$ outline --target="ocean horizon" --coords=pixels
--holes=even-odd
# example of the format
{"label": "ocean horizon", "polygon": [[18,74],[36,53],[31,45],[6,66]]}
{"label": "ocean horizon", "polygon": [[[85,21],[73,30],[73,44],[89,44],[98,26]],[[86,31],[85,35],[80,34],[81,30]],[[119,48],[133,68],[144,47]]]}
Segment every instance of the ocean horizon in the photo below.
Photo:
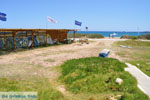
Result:
{"label": "ocean horizon", "polygon": [[[150,32],[134,32],[120,31],[78,31],[75,33],[86,34],[100,34],[104,36],[105,37],[109,37],[109,34],[117,33],[116,34],[114,37],[121,37],[123,35],[136,36],[147,34],[150,34]],[[74,32],[70,32],[68,33],[72,33]]]}

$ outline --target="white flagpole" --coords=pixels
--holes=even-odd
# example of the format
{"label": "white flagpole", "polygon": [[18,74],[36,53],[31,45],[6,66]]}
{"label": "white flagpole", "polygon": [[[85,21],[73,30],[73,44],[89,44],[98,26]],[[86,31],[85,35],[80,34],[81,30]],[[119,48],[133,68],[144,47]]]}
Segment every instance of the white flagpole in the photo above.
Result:
{"label": "white flagpole", "polygon": [[48,27],[48,21],[46,16],[46,30]]}

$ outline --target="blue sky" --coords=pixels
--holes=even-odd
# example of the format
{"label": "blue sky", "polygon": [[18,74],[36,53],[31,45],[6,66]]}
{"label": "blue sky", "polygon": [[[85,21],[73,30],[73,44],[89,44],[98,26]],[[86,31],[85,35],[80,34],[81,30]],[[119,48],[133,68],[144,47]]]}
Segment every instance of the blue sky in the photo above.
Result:
{"label": "blue sky", "polygon": [[[140,31],[150,31],[150,0],[1,0],[0,3],[0,12],[6,13],[7,15],[7,22],[4,22],[0,21],[0,28],[46,28],[47,15],[57,20],[59,22],[56,24],[52,23],[48,23],[48,28],[67,29],[74,29],[74,28],[78,29],[85,30],[85,26],[89,26],[89,30],[104,31],[137,31],[138,26]],[[82,27],[75,26],[74,24],[74,20],[77,20],[83,22]]]}

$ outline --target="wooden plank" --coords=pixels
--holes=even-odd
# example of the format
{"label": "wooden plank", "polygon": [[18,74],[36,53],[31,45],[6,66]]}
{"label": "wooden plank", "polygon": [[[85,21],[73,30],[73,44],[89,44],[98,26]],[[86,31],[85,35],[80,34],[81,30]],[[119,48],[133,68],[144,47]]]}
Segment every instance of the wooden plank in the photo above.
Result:
{"label": "wooden plank", "polygon": [[74,31],[73,36],[73,41],[75,41],[75,37],[76,31]]}
{"label": "wooden plank", "polygon": [[17,49],[16,48],[16,36],[18,32],[13,32],[13,50]]}
{"label": "wooden plank", "polygon": [[33,48],[34,44],[34,39],[33,41],[34,36],[34,32],[32,30],[32,43],[31,48]]}
{"label": "wooden plank", "polygon": [[47,39],[48,33],[46,31],[46,47],[48,44],[48,39],[47,41],[48,37]]}
{"label": "wooden plank", "polygon": [[4,48],[6,48],[6,33],[4,31]]}

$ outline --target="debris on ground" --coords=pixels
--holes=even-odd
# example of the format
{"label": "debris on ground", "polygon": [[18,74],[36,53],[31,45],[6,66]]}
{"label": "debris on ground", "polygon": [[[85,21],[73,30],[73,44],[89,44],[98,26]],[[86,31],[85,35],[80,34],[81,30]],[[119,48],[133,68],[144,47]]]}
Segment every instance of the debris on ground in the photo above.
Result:
{"label": "debris on ground", "polygon": [[105,83],[109,83],[112,79],[110,76],[109,79],[105,81]]}
{"label": "debris on ground", "polygon": [[120,45],[120,47],[127,48],[133,48],[130,46]]}
{"label": "debris on ground", "polygon": [[62,93],[65,94],[66,90],[64,85],[60,85],[60,87],[59,85],[57,89]]}
{"label": "debris on ground", "polygon": [[111,50],[105,49],[103,50],[99,53],[99,57],[107,57],[109,55],[110,51]]}
{"label": "debris on ground", "polygon": [[94,97],[92,97],[88,100],[95,100]]}
{"label": "debris on ground", "polygon": [[117,78],[116,80],[116,84],[117,82],[120,86],[123,82],[124,81],[120,78]]}
{"label": "debris on ground", "polygon": [[82,44],[87,43],[85,44],[89,44],[88,39],[85,35],[79,39],[79,42]]}
{"label": "debris on ground", "polygon": [[112,96],[107,99],[108,100],[116,100],[118,99],[114,99],[116,98]]}
{"label": "debris on ground", "polygon": [[79,38],[79,42],[82,44],[87,43],[85,44],[89,44],[88,39],[84,38],[80,39]]}
{"label": "debris on ground", "polygon": [[108,98],[106,99],[109,100],[122,100],[123,96],[122,95],[119,95],[115,96],[111,96]]}

